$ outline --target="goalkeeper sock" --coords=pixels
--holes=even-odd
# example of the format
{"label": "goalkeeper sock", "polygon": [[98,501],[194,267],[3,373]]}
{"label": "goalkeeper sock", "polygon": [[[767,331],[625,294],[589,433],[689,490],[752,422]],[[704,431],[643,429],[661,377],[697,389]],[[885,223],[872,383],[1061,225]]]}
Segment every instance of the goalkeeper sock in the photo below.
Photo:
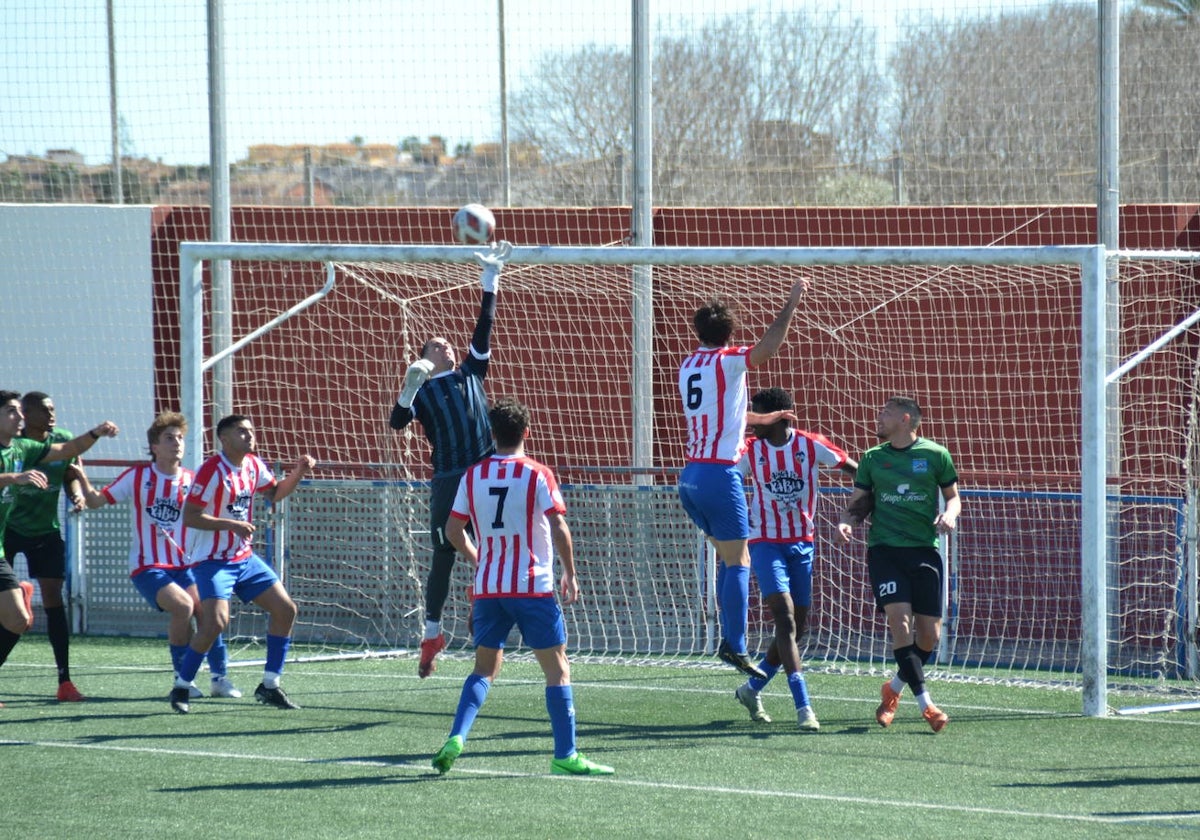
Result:
{"label": "goalkeeper sock", "polygon": [[438,638],[436,637],[442,633],[440,621],[432,620],[426,620],[425,623],[424,639],[428,640]]}
{"label": "goalkeeper sock", "polygon": [[486,677],[471,673],[464,682],[451,731],[449,737],[460,736],[465,741],[481,708],[485,701],[490,689],[490,682]]}
{"label": "goalkeeper sock", "polygon": [[555,747],[555,758],[568,758],[576,753],[575,740],[576,729],[572,686],[547,686],[545,690],[546,706],[549,714]]}

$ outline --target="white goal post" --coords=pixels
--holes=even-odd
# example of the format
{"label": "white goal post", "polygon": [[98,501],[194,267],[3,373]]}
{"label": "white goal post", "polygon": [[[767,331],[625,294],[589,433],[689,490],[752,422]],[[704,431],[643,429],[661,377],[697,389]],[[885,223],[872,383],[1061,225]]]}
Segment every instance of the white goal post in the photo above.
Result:
{"label": "white goal post", "polygon": [[[679,268],[795,271],[868,272],[864,277],[887,276],[891,268],[918,268],[920,278],[977,266],[999,271],[1013,267],[1064,267],[1077,272],[1079,335],[1079,470],[1078,544],[1079,580],[1078,660],[1085,715],[1101,716],[1107,713],[1109,632],[1107,627],[1109,515],[1106,500],[1106,378],[1110,353],[1106,343],[1106,251],[1100,246],[932,248],[640,247],[514,247],[504,275],[516,274],[524,267],[567,266],[590,273],[605,267],[649,266],[652,270],[629,273],[651,287],[633,292],[648,296],[659,275]],[[325,263],[329,286],[334,282],[334,265],[473,264],[475,248],[452,246],[212,243],[186,242],[180,246],[180,361],[181,409],[192,421],[188,450],[193,463],[209,450],[207,434],[212,414],[230,411],[217,389],[206,392],[205,372],[252,338],[234,339],[227,326],[206,328],[204,264],[219,261]],[[635,483],[656,468],[651,462],[655,448],[654,375],[651,364],[655,315],[650,313],[645,324],[633,324],[635,352],[631,353],[628,404],[639,408],[628,412],[629,418],[605,418],[604,422],[631,424],[634,443],[627,450],[623,467]],[[255,335],[284,326],[290,316],[317,300],[329,287],[279,303],[276,313],[263,317]],[[853,278],[832,297],[831,307],[861,291]],[[913,340],[930,342],[928,353],[938,355],[940,335],[916,335]],[[950,429],[949,411],[940,411],[938,430]],[[935,306],[945,308],[955,297],[951,287]],[[773,290],[767,306],[776,308],[783,297]],[[998,424],[1014,424],[1000,405]],[[920,287],[925,279],[908,279],[909,287]],[[972,473],[971,466],[959,462],[960,473]],[[878,306],[887,305],[886,297],[877,297]],[[509,312],[501,317],[511,320],[520,316]],[[879,403],[891,394],[877,392]],[[888,358],[873,360],[886,368]],[[964,522],[972,516],[969,500]],[[1013,426],[1010,437],[1022,434]],[[1004,306],[1003,295],[994,306]]]}

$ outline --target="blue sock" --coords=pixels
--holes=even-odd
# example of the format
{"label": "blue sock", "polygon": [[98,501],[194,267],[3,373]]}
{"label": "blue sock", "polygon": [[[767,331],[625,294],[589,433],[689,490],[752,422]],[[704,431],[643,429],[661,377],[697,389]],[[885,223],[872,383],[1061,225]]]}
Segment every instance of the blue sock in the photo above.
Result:
{"label": "blue sock", "polygon": [[795,707],[798,710],[810,704],[805,678],[801,672],[798,671],[788,674],[788,686],[793,698]]}
{"label": "blue sock", "polygon": [[726,567],[720,597],[721,614],[724,624],[724,636],[735,652],[743,653],[747,652],[746,631],[748,616],[749,581],[749,568],[741,566]]}
{"label": "blue sock", "polygon": [[757,677],[749,677],[748,682],[751,689],[757,693],[762,691],[779,670],[780,665],[771,665],[765,657],[760,661],[758,668],[766,674],[766,679],[761,679]]}
{"label": "blue sock", "polygon": [[185,683],[189,683],[194,680],[204,658],[204,653],[197,652],[189,645],[184,648],[179,660],[177,671],[178,677]]}
{"label": "blue sock", "polygon": [[461,736],[465,742],[479,711],[486,699],[491,683],[487,678],[476,674],[471,674],[464,682],[450,735],[452,737],[456,735]]}
{"label": "blue sock", "polygon": [[173,670],[177,673],[179,672],[183,655],[188,646],[186,645],[169,645],[170,654]]}
{"label": "blue sock", "polygon": [[218,634],[214,642],[207,653],[207,660],[209,665],[209,669],[213,677],[223,676],[227,673],[228,651],[222,634]]}
{"label": "blue sock", "polygon": [[576,753],[575,739],[576,729],[572,686],[547,686],[545,690],[546,704],[550,719],[555,746],[555,759],[568,758]]}
{"label": "blue sock", "polygon": [[290,646],[291,637],[281,637],[267,634],[267,647],[265,671],[279,674],[283,673],[287,653]]}

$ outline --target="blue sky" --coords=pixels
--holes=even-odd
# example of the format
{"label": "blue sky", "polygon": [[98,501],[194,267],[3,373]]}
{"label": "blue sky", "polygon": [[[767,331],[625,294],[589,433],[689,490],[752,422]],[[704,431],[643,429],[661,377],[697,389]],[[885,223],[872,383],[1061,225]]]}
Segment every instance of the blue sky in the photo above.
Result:
{"label": "blue sky", "polygon": [[[333,143],[360,136],[368,143],[395,143],[407,136],[443,135],[449,144],[490,142],[499,139],[497,0],[456,0],[442,4],[381,0],[224,0],[228,154],[236,162],[253,143]],[[105,0],[5,0],[0,9],[4,48],[0,55],[0,154],[43,154],[49,148],[75,148],[92,164],[108,160],[111,146]],[[206,16],[204,0],[113,0],[119,105],[126,151],[174,164],[208,162]],[[514,92],[547,51],[570,51],[586,43],[629,44],[631,0],[505,0],[509,89]],[[906,21],[932,16],[1009,12],[1046,4],[1044,0],[844,0],[835,5],[841,15],[861,17],[888,38]],[[753,10],[772,12],[813,4],[804,0],[648,0],[656,32],[675,31],[713,17]]]}

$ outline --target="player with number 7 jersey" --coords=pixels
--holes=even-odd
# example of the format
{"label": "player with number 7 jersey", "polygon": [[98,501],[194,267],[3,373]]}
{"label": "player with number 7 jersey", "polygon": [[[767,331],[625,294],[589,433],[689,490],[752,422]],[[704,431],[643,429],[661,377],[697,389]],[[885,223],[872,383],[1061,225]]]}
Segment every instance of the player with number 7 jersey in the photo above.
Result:
{"label": "player with number 7 jersey", "polygon": [[524,455],[492,455],[470,468],[462,479],[451,513],[452,517],[469,521],[479,544],[473,595],[477,598],[554,596],[552,537],[546,513],[563,515],[566,509],[554,475],[548,467]]}

